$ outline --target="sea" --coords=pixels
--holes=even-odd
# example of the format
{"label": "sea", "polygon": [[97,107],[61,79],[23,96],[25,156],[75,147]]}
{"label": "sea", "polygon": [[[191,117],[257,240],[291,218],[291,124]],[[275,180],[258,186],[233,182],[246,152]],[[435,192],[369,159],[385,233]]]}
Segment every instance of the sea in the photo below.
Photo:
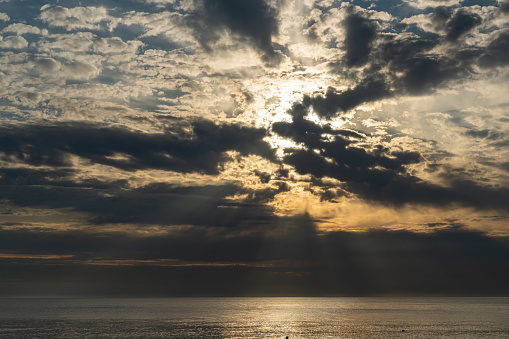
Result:
{"label": "sea", "polygon": [[0,298],[0,338],[180,338],[309,338],[509,338],[509,298],[373,298],[369,297],[355,298],[331,297],[253,297],[223,298],[206,298]]}

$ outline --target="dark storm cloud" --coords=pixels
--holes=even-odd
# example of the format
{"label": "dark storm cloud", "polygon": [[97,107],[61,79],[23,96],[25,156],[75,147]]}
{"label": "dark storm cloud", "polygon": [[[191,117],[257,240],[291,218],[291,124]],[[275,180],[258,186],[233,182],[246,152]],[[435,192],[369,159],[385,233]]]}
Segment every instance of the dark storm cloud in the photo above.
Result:
{"label": "dark storm cloud", "polygon": [[[464,66],[459,63],[457,59],[451,59],[445,56],[441,56],[434,54],[428,52],[439,44],[440,40],[428,37],[420,38],[415,36],[406,38],[396,38],[393,36],[385,36],[379,52],[380,62],[389,67],[389,73],[385,76],[386,87],[391,87],[394,94],[405,94],[418,95],[432,92],[447,81],[460,78],[468,73]],[[373,66],[375,70],[381,66]],[[466,63],[471,62],[470,58]]]}
{"label": "dark storm cloud", "polygon": [[[344,45],[346,52],[340,60],[330,62],[329,65],[333,73],[348,77],[356,83],[346,90],[340,91],[330,87],[325,94],[304,98],[303,102],[314,109],[321,117],[332,118],[340,112],[353,109],[359,105],[399,95],[419,95],[431,93],[453,81],[460,81],[474,75],[473,66],[478,65],[485,68],[490,68],[508,65],[506,56],[509,51],[509,34],[506,29],[495,34],[486,47],[471,46],[465,47],[461,38],[491,18],[483,18],[468,7],[459,8],[453,7],[437,7],[431,14],[432,23],[439,33],[429,33],[411,25],[404,29],[412,30],[413,34],[397,34],[378,31],[378,22],[368,18],[367,14],[355,12],[353,7],[349,7],[343,24],[346,30]],[[444,42],[448,43],[448,52],[441,54],[432,50]],[[395,26],[391,28],[398,32],[401,28]],[[354,69],[364,65],[362,70]]]}
{"label": "dark storm cloud", "polygon": [[459,178],[450,178],[447,186],[441,186],[426,182],[416,177],[409,175],[390,175],[386,174],[379,179],[371,180],[366,180],[363,182],[352,182],[348,184],[348,189],[366,199],[383,202],[389,202],[396,205],[403,205],[407,203],[414,203],[431,205],[436,206],[448,206],[456,204],[487,210],[494,209],[507,211],[509,208],[505,202],[509,199],[509,188],[505,187],[500,188],[487,186],[482,185],[470,180]]}
{"label": "dark storm cloud", "polygon": [[487,138],[490,134],[490,130],[486,129],[482,130],[470,129],[465,132],[466,135],[475,138]]}
{"label": "dark storm cloud", "polygon": [[222,30],[227,29],[236,35],[246,39],[258,49],[264,53],[262,57],[265,62],[272,64],[278,64],[279,55],[274,50],[272,44],[272,36],[278,33],[278,28],[277,9],[271,6],[264,0],[199,0],[195,2],[199,10],[191,14],[187,18],[187,23],[193,30],[197,39],[206,49],[211,50],[210,43],[217,41]]}
{"label": "dark storm cloud", "polygon": [[[378,22],[369,20],[365,13],[356,13],[352,7],[347,9],[347,16],[344,23],[347,33],[345,44],[346,53],[341,60],[330,64],[335,73],[346,75],[356,84],[345,90],[339,90],[329,87],[325,93],[311,96],[307,95],[288,112],[292,117],[292,122],[277,122],[272,125],[272,132],[299,143],[303,149],[287,149],[284,158],[285,163],[293,166],[299,174],[309,174],[317,178],[329,177],[337,179],[345,183],[341,188],[364,199],[398,205],[409,203],[420,203],[440,206],[456,204],[478,208],[508,210],[504,202],[509,200],[509,190],[505,187],[492,187],[477,183],[460,174],[445,178],[448,186],[440,186],[419,179],[406,171],[407,165],[424,160],[415,152],[391,152],[377,145],[370,150],[356,142],[355,137],[333,130],[327,125],[322,127],[306,119],[307,115],[313,112],[326,119],[334,118],[341,112],[349,111],[362,104],[401,95],[419,95],[432,93],[452,82],[475,76],[474,66],[494,67],[507,65],[509,49],[509,35],[506,30],[493,34],[485,47],[465,47],[461,38],[483,23],[483,19],[470,8],[438,7],[431,14],[433,23],[441,34],[429,34],[416,29],[414,34],[395,34],[377,31]],[[472,130],[465,133],[472,137],[498,138],[493,133]],[[334,191],[323,190],[318,192],[323,200],[335,200]],[[443,54],[435,53],[434,48],[447,41],[448,52]],[[351,70],[359,66],[365,66],[361,69]]]}
{"label": "dark storm cloud", "polygon": [[330,118],[336,114],[338,110],[347,111],[363,103],[374,101],[392,96],[390,88],[383,80],[375,78],[367,78],[355,87],[339,92],[330,87],[324,96],[317,96],[309,99],[310,104],[316,112],[316,113],[325,118]]}
{"label": "dark storm cloud", "polygon": [[393,159],[383,156],[370,154],[362,148],[352,147],[345,147],[342,142],[331,142],[322,149],[319,154],[313,150],[290,150],[283,160],[288,164],[292,165],[299,174],[310,174],[318,178],[331,177],[345,182],[343,189],[349,192],[356,194],[363,199],[400,206],[410,203],[444,206],[458,204],[483,209],[491,209],[508,210],[509,189],[504,187],[498,188],[480,185],[472,181],[451,178],[448,187],[440,186],[424,181],[407,173],[404,169],[404,164],[418,162],[420,158],[417,154]]}
{"label": "dark storm cloud", "polygon": [[419,56],[406,61],[398,66],[399,70],[404,72],[404,75],[396,79],[396,84],[400,92],[405,91],[411,94],[422,94],[431,92],[447,81],[449,80],[456,79],[465,74],[465,70],[459,67],[456,62],[445,57],[425,56]]}
{"label": "dark storm cloud", "polygon": [[[155,183],[134,189],[130,188],[127,182],[121,180],[108,183],[102,183],[98,181],[73,181],[72,176],[50,180],[49,178],[58,176],[59,172],[43,171],[39,173],[32,171],[1,171],[4,176],[1,182],[0,199],[17,206],[55,209],[64,208],[87,213],[90,223],[99,224],[117,223],[132,224],[185,225],[223,227],[235,227],[244,226],[250,229],[263,226],[273,218],[272,209],[264,204],[277,194],[288,189],[283,183],[274,188],[269,188],[256,191],[231,184],[223,185],[210,185],[183,187],[161,183]],[[248,196],[241,202],[236,202],[226,198],[242,193]]]}
{"label": "dark storm cloud", "polygon": [[255,169],[254,174],[257,175],[262,183],[268,183],[271,179],[271,174],[269,173],[256,170]]}
{"label": "dark storm cloud", "polygon": [[463,35],[482,23],[482,19],[478,14],[471,12],[469,7],[458,8],[452,7],[439,6],[434,9],[431,17],[432,21],[435,25],[435,29],[445,31],[445,41],[453,42],[459,39]]}
{"label": "dark storm cloud", "polygon": [[[307,236],[316,237],[316,230],[313,221],[307,215],[289,217],[275,217],[270,221],[265,223],[265,229],[257,229],[241,230],[232,228],[226,229],[210,229],[206,231],[199,228],[188,228],[181,230],[168,229],[167,233],[139,237],[135,234],[112,232],[102,232],[96,233],[89,230],[81,231],[71,230],[49,232],[19,228],[15,230],[0,229],[0,252],[38,253],[62,255],[73,254],[87,258],[95,256],[102,259],[173,259],[185,261],[196,261],[211,262],[226,261],[249,262],[257,260],[301,259],[303,254],[297,249],[291,251],[288,245],[308,241]],[[280,241],[284,248],[277,249],[275,243],[270,245],[271,249],[262,254],[265,239],[269,242]],[[271,228],[274,232],[260,232]]]}
{"label": "dark storm cloud", "polygon": [[509,1],[505,0],[499,2],[500,10],[504,13],[509,13]]}
{"label": "dark storm cloud", "polygon": [[[128,223],[149,223],[165,225],[177,224],[204,226],[215,226],[222,227],[245,226],[249,228],[263,227],[273,219],[272,209],[264,204],[273,199],[275,195],[289,189],[284,183],[278,182],[275,188],[268,188],[255,190],[232,184],[182,187],[160,183],[152,184],[118,195],[109,202],[109,208],[101,209],[96,206],[92,212],[103,214],[94,220],[103,223],[117,222]],[[233,201],[227,198],[237,194],[246,196],[241,202]],[[123,211],[127,207],[130,211]]]}
{"label": "dark storm cloud", "polygon": [[169,130],[164,133],[156,134],[140,133],[117,127],[107,127],[84,123],[64,123],[53,125],[24,125],[0,127],[0,152],[4,160],[12,160],[38,166],[73,166],[69,155],[75,155],[87,159],[92,162],[131,171],[142,169],[161,169],[179,172],[198,172],[212,174],[218,173],[218,168],[221,163],[228,160],[225,151],[237,151],[244,155],[255,154],[269,158],[273,158],[273,150],[262,140],[265,135],[265,130],[237,125],[217,125],[211,122],[201,121],[192,123],[192,133],[187,134],[182,130]]}
{"label": "dark storm cloud", "polygon": [[501,164],[500,167],[501,168],[506,171],[509,172],[509,162],[505,162]]}
{"label": "dark storm cloud", "polygon": [[421,54],[433,48],[438,44],[437,40],[430,38],[424,38],[413,36],[402,38],[391,36],[386,36],[380,50],[380,57],[385,62],[390,62],[391,64],[398,65],[412,59],[417,55]]}
{"label": "dark storm cloud", "polygon": [[50,184],[52,185],[73,186],[77,184],[72,181],[67,180],[76,172],[71,169],[49,170],[45,170],[22,168],[2,168],[0,171],[0,185],[8,186],[15,185],[45,185]]}
{"label": "dark storm cloud", "polygon": [[[43,262],[39,259],[7,258],[0,259],[1,279],[4,292],[30,292],[38,286],[66,286],[71,289],[59,292],[91,292],[87,289],[80,291],[80,284],[96,288],[96,292],[116,291],[130,294],[209,295],[222,294],[280,294],[307,295],[334,294],[338,295],[361,294],[428,294],[447,293],[457,295],[508,294],[509,272],[506,263],[509,258],[509,242],[507,238],[490,237],[482,233],[469,231],[461,227],[436,228],[451,225],[432,225],[434,231],[427,233],[374,230],[354,233],[340,232],[318,233],[312,219],[307,215],[280,219],[282,227],[276,233],[213,233],[205,234],[191,230],[162,235],[140,237],[128,234],[104,233],[97,234],[77,231],[46,232],[26,229],[9,230],[0,228],[0,253],[72,255],[72,257]],[[157,260],[174,259],[177,267],[158,267],[157,262],[135,263],[124,267],[87,265],[88,260]],[[214,263],[233,263],[237,265],[220,267],[206,267]],[[178,267],[187,263],[193,266]]]}
{"label": "dark storm cloud", "polygon": [[451,41],[455,41],[462,35],[466,33],[482,23],[482,20],[480,16],[474,13],[471,13],[464,9],[460,9],[454,13],[454,14],[447,23],[447,29],[446,40]]}
{"label": "dark storm cloud", "polygon": [[[14,164],[16,168],[4,168],[0,170],[0,198],[18,206],[48,208],[66,208],[88,213],[90,223],[124,223],[174,225],[178,224],[229,227],[245,223],[258,224],[268,219],[272,214],[271,209],[262,205],[287,188],[278,180],[270,187],[257,191],[246,189],[233,184],[227,185],[183,187],[155,183],[132,190],[126,180],[102,181],[98,179],[81,179],[79,175],[81,168],[73,165],[71,156],[76,156],[94,163],[115,167],[122,170],[160,169],[174,172],[218,174],[222,163],[230,159],[224,152],[237,151],[242,155],[257,154],[273,160],[274,152],[262,139],[267,135],[264,130],[236,125],[217,125],[205,120],[181,127],[175,127],[158,134],[140,133],[125,129],[85,123],[65,123],[53,125],[13,125],[0,127],[0,150],[3,160]],[[225,198],[244,193],[247,197],[243,203],[233,202]]]}
{"label": "dark storm cloud", "polygon": [[498,140],[504,137],[504,134],[493,130],[487,129],[480,130],[478,129],[473,128],[466,131],[465,134],[466,135],[473,138],[483,139],[492,140],[490,141],[497,140]]}
{"label": "dark storm cloud", "polygon": [[377,31],[376,23],[364,17],[358,13],[352,13],[345,19],[344,24],[346,31],[345,43],[346,53],[345,57],[347,66],[361,66],[367,63],[369,54],[371,50],[371,46],[375,39]]}
{"label": "dark storm cloud", "polygon": [[305,95],[302,102],[303,110],[307,113],[307,108],[312,107],[317,114],[324,118],[329,119],[335,116],[338,111],[348,111],[363,103],[375,101],[393,96],[390,86],[383,79],[376,77],[369,77],[360,82],[357,86],[341,91],[337,91],[334,87],[329,87],[324,95],[311,96]]}
{"label": "dark storm cloud", "polygon": [[[364,73],[370,74],[362,79],[354,86],[346,90],[339,91],[334,88],[329,87],[325,95],[318,95],[304,98],[303,103],[313,108],[316,113],[322,117],[329,119],[336,116],[339,111],[346,112],[362,104],[372,102],[402,94],[418,95],[432,92],[450,80],[458,79],[468,74],[468,69],[458,62],[443,56],[429,55],[421,53],[436,46],[437,42],[428,39],[422,40],[413,38],[397,40],[388,37],[387,44],[382,46],[378,53],[379,57]],[[381,70],[385,68],[375,62],[383,62],[385,67],[389,69],[388,74]],[[471,57],[466,62],[471,63]]]}
{"label": "dark storm cloud", "polygon": [[[328,125],[322,127],[304,118],[307,106],[297,102],[289,112],[294,117],[292,122],[279,122],[273,124],[272,131],[284,137],[289,138],[302,145],[303,149],[287,149],[284,158],[284,162],[294,167],[299,174],[309,174],[317,178],[331,177],[342,181],[344,190],[355,194],[364,199],[381,202],[386,204],[403,205],[409,203],[426,204],[440,206],[458,204],[483,209],[493,209],[508,210],[509,188],[484,186],[465,178],[459,174],[444,177],[450,185],[446,187],[433,184],[420,179],[407,172],[406,166],[423,161],[419,152],[405,151],[391,151],[378,145],[372,145],[372,149],[368,150],[357,144],[358,138],[350,139],[346,138]],[[330,193],[321,193],[321,197],[326,200],[336,198]],[[320,187],[320,181],[315,184]]]}
{"label": "dark storm cloud", "polygon": [[509,51],[509,30],[505,30],[499,34],[497,38],[490,42],[490,44],[484,49],[484,53],[480,59],[480,66],[487,68],[490,68],[502,66],[509,64],[509,58],[507,58]]}
{"label": "dark storm cloud", "polygon": [[320,200],[322,202],[327,201],[329,202],[338,203],[337,199],[346,195],[347,195],[346,192],[340,189],[324,189],[326,190],[322,190],[319,194]]}
{"label": "dark storm cloud", "polygon": [[451,80],[460,78],[468,74],[468,70],[456,60],[451,59],[445,56],[441,56],[433,54],[424,54],[435,46],[440,42],[436,40],[426,38],[422,39],[411,38],[405,39],[399,39],[387,38],[387,42],[383,46],[381,50],[381,54],[383,62],[387,62],[390,68],[390,72],[386,81],[390,83],[394,89],[394,93],[416,95],[428,93],[432,92],[444,84]]}

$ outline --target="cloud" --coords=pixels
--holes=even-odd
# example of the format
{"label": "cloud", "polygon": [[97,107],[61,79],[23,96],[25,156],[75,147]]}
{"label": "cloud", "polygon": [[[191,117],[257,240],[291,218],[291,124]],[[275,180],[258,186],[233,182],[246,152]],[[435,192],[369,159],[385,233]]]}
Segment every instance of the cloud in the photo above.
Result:
{"label": "cloud", "polygon": [[60,186],[83,186],[83,183],[79,184],[72,181],[71,178],[76,172],[75,170],[67,168],[61,169],[45,169],[23,168],[5,168],[0,171],[0,184],[6,186],[18,185],[21,186],[41,185]]}
{"label": "cloud", "polygon": [[492,187],[483,185],[462,177],[451,175],[444,186],[425,181],[407,172],[406,167],[411,164],[416,164],[424,160],[419,153],[410,151],[390,151],[381,145],[370,145],[371,150],[367,150],[354,140],[343,137],[340,132],[327,126],[323,127],[305,119],[306,113],[306,106],[297,102],[289,113],[294,117],[292,123],[282,122],[274,123],[271,130],[281,136],[289,138],[302,145],[303,149],[287,149],[283,159],[285,163],[294,167],[297,172],[302,175],[309,174],[317,178],[334,178],[342,183],[339,188],[357,195],[361,198],[386,204],[401,205],[410,203],[440,206],[456,204],[483,209],[509,210],[504,202],[509,198],[509,187]]}
{"label": "cloud", "polygon": [[44,5],[41,9],[40,19],[51,27],[62,27],[69,31],[72,30],[82,29],[97,30],[101,30],[101,24],[109,22],[112,26],[112,19],[108,14],[107,8],[101,7],[95,7],[91,6],[87,7],[81,7],[67,8],[59,6]]}
{"label": "cloud", "polygon": [[480,66],[486,68],[490,68],[508,65],[509,63],[506,56],[509,51],[509,30],[504,30],[493,40],[489,44],[480,58],[479,62]]}
{"label": "cloud", "polygon": [[371,51],[371,46],[375,40],[377,32],[377,26],[375,22],[368,19],[357,13],[352,13],[346,17],[344,24],[346,31],[345,43],[346,53],[345,57],[347,66],[354,66],[356,67],[361,66],[367,63],[369,55]]}
{"label": "cloud", "polygon": [[[254,291],[307,291],[311,293],[354,293],[384,292],[375,282],[388,287],[387,291],[450,293],[457,291],[507,291],[507,240],[493,235],[506,233],[509,194],[507,184],[507,73],[508,35],[504,2],[408,1],[399,3],[355,1],[358,6],[338,1],[220,0],[139,0],[120,3],[93,1],[85,5],[10,1],[0,15],[2,55],[0,59],[0,202],[0,266],[2,287],[14,288],[32,278],[34,284],[95,286],[128,291],[131,280],[139,287],[154,280],[160,291],[234,291],[242,281],[253,282]],[[330,232],[339,229],[368,229],[371,225],[418,230],[423,234],[406,231]],[[486,230],[491,235],[469,231],[469,227]]]}
{"label": "cloud", "polygon": [[374,77],[370,78],[368,77],[356,86],[342,91],[338,91],[330,86],[324,96],[305,97],[303,101],[305,105],[310,105],[319,116],[330,119],[336,115],[339,110],[345,112],[354,108],[363,103],[375,101],[393,96],[392,92],[389,85],[383,79]]}
{"label": "cloud", "polygon": [[[506,238],[490,237],[485,234],[454,227],[423,233],[414,233],[406,231],[331,232],[319,234],[308,214],[281,220],[281,226],[272,235],[253,232],[209,233],[205,235],[194,230],[177,231],[155,236],[138,236],[134,234],[81,231],[46,232],[37,230],[18,229],[12,230],[0,229],[0,251],[13,254],[0,259],[4,291],[30,292],[38,286],[67,286],[64,293],[102,293],[113,290],[130,295],[183,295],[252,294],[329,295],[390,294],[401,295],[432,294],[467,295],[506,294],[509,275],[505,263],[509,258],[509,245]],[[146,280],[151,281],[151,291],[147,293]],[[114,265],[125,261],[129,266]],[[45,270],[37,269],[43,261]],[[27,282],[21,288],[19,281]],[[99,278],[107,276],[106,282]]]}
{"label": "cloud", "polygon": [[[180,186],[172,184],[154,182],[140,187],[132,188],[126,180],[104,181],[97,179],[79,179],[79,169],[64,168],[58,169],[13,168],[0,171],[0,184],[3,188],[0,198],[16,206],[49,209],[65,209],[85,213],[89,222],[94,225],[123,224],[172,226],[177,225],[199,227],[215,227],[219,228],[240,227],[249,231],[270,228],[274,217],[272,209],[264,204],[284,189],[256,191],[233,184],[192,186]],[[247,195],[245,199],[233,199],[234,195]]]}
{"label": "cloud", "polygon": [[62,64],[62,70],[67,73],[70,78],[77,79],[87,80],[98,76],[101,70],[92,65],[84,62],[76,61],[69,61]]}
{"label": "cloud", "polygon": [[262,140],[265,136],[264,130],[236,125],[217,125],[211,122],[197,121],[192,124],[192,134],[187,135],[181,130],[169,130],[165,133],[157,134],[144,134],[117,127],[109,127],[85,123],[64,123],[53,125],[4,126],[0,128],[2,132],[0,136],[2,143],[0,150],[4,155],[4,159],[12,158],[32,165],[71,166],[69,155],[74,155],[87,159],[92,162],[132,171],[142,169],[162,169],[180,172],[199,172],[213,174],[218,172],[219,165],[229,159],[225,153],[229,151],[237,151],[243,155],[254,154],[269,158],[273,157],[274,153],[268,144]]}
{"label": "cloud", "polygon": [[27,48],[28,44],[27,40],[20,36],[10,36],[3,38],[0,35],[0,48],[9,49],[22,49]]}
{"label": "cloud", "polygon": [[[99,164],[126,171],[150,170],[157,169],[173,172],[218,175],[223,165],[232,159],[228,152],[234,151],[241,155],[257,155],[274,160],[274,151],[263,139],[266,135],[266,130],[231,124],[218,125],[208,121],[194,121],[190,125],[174,126],[161,133],[147,134],[121,128],[89,123],[68,123],[37,125],[14,125],[1,127],[0,140],[0,152],[2,160],[16,167],[0,170],[0,184],[5,188],[0,198],[9,200],[13,205],[49,209],[67,208],[75,211],[88,213],[91,222],[98,224],[120,223],[125,224],[149,224],[229,227],[248,224],[254,227],[262,227],[272,216],[272,209],[264,204],[281,192],[288,190],[287,186],[277,182],[275,188],[252,189],[233,184],[179,187],[175,185],[154,182],[132,189],[125,180],[104,181],[79,178],[79,172],[94,164]],[[76,157],[83,160],[76,166]],[[234,195],[243,198],[233,199]]]}
{"label": "cloud", "polygon": [[14,33],[18,35],[30,34],[43,35],[47,35],[48,31],[44,29],[42,29],[42,30],[37,27],[20,23],[13,23],[2,30],[2,33]]}
{"label": "cloud", "polygon": [[499,0],[499,4],[500,8],[503,13],[509,13],[509,1]]}
{"label": "cloud", "polygon": [[52,58],[38,57],[36,57],[31,59],[31,61],[40,71],[48,73],[51,73],[59,70],[61,66],[61,63],[56,60]]}
{"label": "cloud", "polygon": [[405,0],[404,2],[413,7],[420,9],[432,8],[446,6],[454,6],[458,5],[463,1],[461,0]]}
{"label": "cloud", "polygon": [[94,49],[102,53],[120,53],[126,50],[129,46],[128,44],[127,44],[121,39],[117,37],[113,37],[115,38],[101,38],[95,41],[94,42]]}
{"label": "cloud", "polygon": [[482,20],[480,16],[474,13],[471,13],[464,9],[458,9],[454,14],[447,23],[447,27],[448,31],[446,35],[446,40],[451,41],[456,41],[459,37],[463,35],[482,23]]}
{"label": "cloud", "polygon": [[[429,94],[454,81],[460,81],[475,75],[474,67],[478,64],[484,68],[505,66],[507,58],[502,57],[508,51],[507,30],[500,30],[490,34],[492,40],[484,47],[475,47],[465,48],[457,40],[482,22],[480,16],[465,9],[459,9],[453,12],[447,11],[443,8],[439,8],[429,15],[443,27],[442,36],[438,34],[420,36],[408,33],[377,35],[375,23],[357,14],[352,14],[346,18],[347,37],[345,41],[346,52],[341,60],[329,63],[332,71],[339,76],[344,76],[355,83],[347,89],[339,91],[329,86],[325,95],[305,96],[302,103],[312,108],[320,116],[327,119],[335,118],[339,112],[346,112],[360,105],[400,95],[418,95]],[[440,53],[436,50],[444,40],[452,44],[448,53]],[[351,67],[362,65],[366,68],[359,72],[352,72]]]}
{"label": "cloud", "polygon": [[58,77],[67,79],[88,80],[98,76],[101,72],[101,69],[86,62],[75,60],[56,60],[55,58],[43,57],[30,57],[29,62],[34,65],[36,70],[40,73],[48,77]]}
{"label": "cloud", "polygon": [[[424,31],[435,34],[444,35],[444,40],[448,42],[455,42],[461,37],[465,36],[466,33],[473,32],[474,28],[483,25],[483,20],[477,12],[481,13],[477,7],[452,7],[440,6],[435,8],[430,14],[419,14],[402,20],[402,23],[407,24],[414,24]],[[485,16],[488,20],[489,16]]]}
{"label": "cloud", "polygon": [[271,6],[264,0],[203,0],[197,2],[197,10],[187,16],[185,21],[192,28],[196,38],[206,50],[211,50],[210,44],[216,42],[219,38],[221,31],[225,29],[239,37],[245,39],[251,44],[263,53],[263,59],[269,64],[278,64],[280,58],[272,45],[272,36],[278,33],[277,9]]}
{"label": "cloud", "polygon": [[175,5],[177,2],[177,0],[144,0],[146,3],[151,4],[155,4],[159,7],[163,7],[169,5],[167,4]]}
{"label": "cloud", "polygon": [[437,46],[439,42],[435,39],[427,37],[421,37],[414,35],[403,34],[400,36],[394,36],[388,35],[384,37],[384,41],[380,48],[380,56],[383,62],[391,63],[395,65],[394,67],[399,67],[399,65],[420,55],[424,54]]}
{"label": "cloud", "polygon": [[460,78],[458,77],[466,72],[454,61],[444,57],[426,56],[421,56],[407,60],[398,66],[402,68],[405,73],[401,77],[396,79],[396,83],[398,86],[400,91],[406,91],[412,94],[421,94],[428,93],[434,90],[444,83],[450,80]]}

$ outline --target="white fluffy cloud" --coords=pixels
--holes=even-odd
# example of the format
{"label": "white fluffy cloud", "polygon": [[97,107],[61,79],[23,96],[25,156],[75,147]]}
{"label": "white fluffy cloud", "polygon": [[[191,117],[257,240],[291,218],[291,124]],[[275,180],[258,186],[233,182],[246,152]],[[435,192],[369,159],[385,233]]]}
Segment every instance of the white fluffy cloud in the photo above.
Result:
{"label": "white fluffy cloud", "polygon": [[52,73],[59,70],[61,65],[61,63],[56,60],[52,58],[42,57],[36,57],[31,60],[31,61],[40,72],[46,73]]}
{"label": "white fluffy cloud", "polygon": [[114,28],[116,20],[108,15],[107,9],[103,7],[81,7],[67,8],[59,6],[52,7],[48,5],[41,7],[40,19],[45,22],[50,26],[57,27],[62,27],[68,30],[84,29],[95,30],[101,30],[101,23],[106,23],[110,29]]}
{"label": "white fluffy cloud", "polygon": [[29,45],[28,44],[27,40],[20,36],[8,36],[4,38],[3,39],[0,35],[0,48],[11,49],[21,49],[25,48]]}
{"label": "white fluffy cloud", "polygon": [[40,29],[37,27],[21,23],[13,23],[2,30],[2,33],[14,33],[18,35],[30,34],[43,35],[47,35],[49,30],[45,29]]}
{"label": "white fluffy cloud", "polygon": [[70,61],[62,63],[62,70],[66,73],[67,77],[74,79],[87,80],[97,76],[101,70],[94,66],[88,63],[79,61]]}
{"label": "white fluffy cloud", "polygon": [[423,9],[431,7],[446,6],[452,6],[460,4],[463,0],[405,0],[406,3],[411,6],[416,8]]}

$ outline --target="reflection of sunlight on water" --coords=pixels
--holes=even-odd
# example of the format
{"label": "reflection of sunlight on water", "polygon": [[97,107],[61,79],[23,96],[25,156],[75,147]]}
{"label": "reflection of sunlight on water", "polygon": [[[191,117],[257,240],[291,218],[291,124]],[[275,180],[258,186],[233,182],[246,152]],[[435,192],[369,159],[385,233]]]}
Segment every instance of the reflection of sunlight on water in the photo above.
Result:
{"label": "reflection of sunlight on water", "polygon": [[268,333],[276,328],[284,334],[295,333],[294,329],[303,325],[298,320],[299,316],[298,315],[299,309],[302,309],[304,305],[300,304],[298,300],[284,299],[278,299],[277,300],[267,299],[265,300],[262,311],[252,315],[256,318],[250,322],[256,324],[257,322],[262,324],[262,329],[264,333]]}
{"label": "reflection of sunlight on water", "polygon": [[439,337],[476,338],[509,337],[507,317],[509,310],[509,298],[280,298],[258,298],[179,298],[57,299],[0,299],[0,333],[23,338],[41,337],[74,339],[91,338],[173,338],[177,339],[196,338],[290,338],[435,338]]}
{"label": "reflection of sunlight on water", "polygon": [[283,338],[287,336],[291,339],[300,338],[390,338],[450,337],[473,338],[480,328],[486,328],[487,322],[491,323],[492,328],[485,333],[509,334],[509,329],[502,319],[501,308],[508,309],[509,303],[507,298],[502,298],[496,303],[478,302],[473,298],[320,298],[227,298],[227,305],[223,305],[223,312],[218,312],[217,323],[223,323],[220,338]]}
{"label": "reflection of sunlight on water", "polygon": [[[239,298],[238,300],[241,311],[234,314],[228,312],[222,316],[228,318],[233,315],[234,319],[228,319],[229,326],[224,329],[223,334],[225,338],[285,338],[287,335],[290,338],[302,338],[303,333],[311,334],[314,338],[327,338],[327,332],[336,332],[341,324],[341,318],[337,318],[333,323],[323,323],[324,317],[328,313],[327,298],[290,298],[278,297],[276,298]],[[338,306],[336,301],[334,308]],[[239,328],[237,325],[244,324]]]}

